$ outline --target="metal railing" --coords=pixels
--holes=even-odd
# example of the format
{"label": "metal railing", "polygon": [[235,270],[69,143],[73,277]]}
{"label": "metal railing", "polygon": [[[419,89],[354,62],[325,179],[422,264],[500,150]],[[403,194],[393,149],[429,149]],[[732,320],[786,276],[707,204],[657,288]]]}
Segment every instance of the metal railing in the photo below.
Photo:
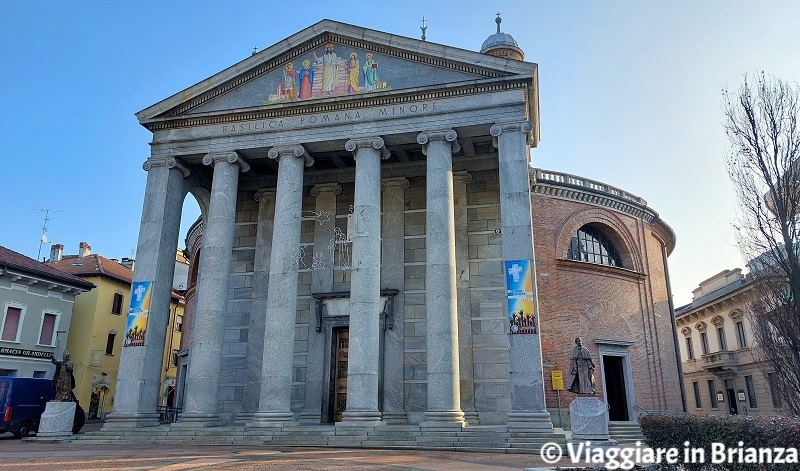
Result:
{"label": "metal railing", "polygon": [[174,407],[160,406],[156,409],[159,415],[159,423],[163,424],[174,423],[178,421],[179,415],[183,410],[179,407]]}

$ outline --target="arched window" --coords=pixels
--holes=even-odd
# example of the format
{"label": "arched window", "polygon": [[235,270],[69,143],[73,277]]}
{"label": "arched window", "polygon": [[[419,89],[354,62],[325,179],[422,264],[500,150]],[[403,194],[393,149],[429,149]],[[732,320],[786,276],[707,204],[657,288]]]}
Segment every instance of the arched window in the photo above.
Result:
{"label": "arched window", "polygon": [[599,230],[586,224],[578,230],[576,235],[572,238],[567,256],[568,259],[618,267],[623,267],[622,261],[617,251],[609,239]]}

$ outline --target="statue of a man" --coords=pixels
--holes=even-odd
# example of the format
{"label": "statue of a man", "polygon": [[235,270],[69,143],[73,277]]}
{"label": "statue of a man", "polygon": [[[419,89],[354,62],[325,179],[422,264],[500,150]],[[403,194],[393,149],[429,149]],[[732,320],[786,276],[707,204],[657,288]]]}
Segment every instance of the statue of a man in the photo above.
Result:
{"label": "statue of a man", "polygon": [[591,358],[591,354],[587,348],[582,345],[582,339],[578,336],[575,340],[576,345],[573,349],[572,356],[572,368],[571,373],[574,377],[568,390],[577,394],[595,394],[594,372],[595,366]]}
{"label": "statue of a man", "polygon": [[65,350],[62,357],[62,361],[56,361],[55,356],[51,357],[51,361],[56,365],[56,370],[53,379],[53,386],[56,391],[56,395],[53,401],[64,402],[68,402],[73,401],[73,395],[72,391],[75,386],[75,381],[73,373],[73,363],[70,359],[70,353]]}

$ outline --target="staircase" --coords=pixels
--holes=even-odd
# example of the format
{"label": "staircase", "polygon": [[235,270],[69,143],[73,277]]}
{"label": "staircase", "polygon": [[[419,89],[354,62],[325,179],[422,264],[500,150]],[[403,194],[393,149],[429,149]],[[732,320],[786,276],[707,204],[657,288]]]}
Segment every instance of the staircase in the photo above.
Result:
{"label": "staircase", "polygon": [[261,446],[270,445],[365,448],[421,449],[456,451],[476,451],[510,453],[538,453],[542,445],[549,442],[555,442],[565,446],[566,442],[563,433],[511,433],[505,427],[475,426],[459,430],[429,430],[414,424],[356,428],[335,427],[331,424],[295,425],[276,428],[266,428],[243,426],[196,428],[184,428],[167,425],[156,427],[89,432],[73,438],[85,444],[132,443],[175,444],[227,444]]}
{"label": "staircase", "polygon": [[638,422],[609,422],[609,433],[612,439],[616,440],[619,445],[634,445],[638,441],[644,446],[645,438],[642,433],[641,428]]}

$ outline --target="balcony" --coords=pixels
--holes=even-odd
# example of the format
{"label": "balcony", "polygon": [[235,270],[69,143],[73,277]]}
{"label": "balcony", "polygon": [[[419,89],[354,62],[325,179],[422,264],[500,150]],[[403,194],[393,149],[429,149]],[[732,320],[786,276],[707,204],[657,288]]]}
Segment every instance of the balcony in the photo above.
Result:
{"label": "balcony", "polygon": [[724,351],[702,355],[702,368],[706,371],[719,375],[728,374],[735,374],[738,370],[738,363],[735,352]]}

